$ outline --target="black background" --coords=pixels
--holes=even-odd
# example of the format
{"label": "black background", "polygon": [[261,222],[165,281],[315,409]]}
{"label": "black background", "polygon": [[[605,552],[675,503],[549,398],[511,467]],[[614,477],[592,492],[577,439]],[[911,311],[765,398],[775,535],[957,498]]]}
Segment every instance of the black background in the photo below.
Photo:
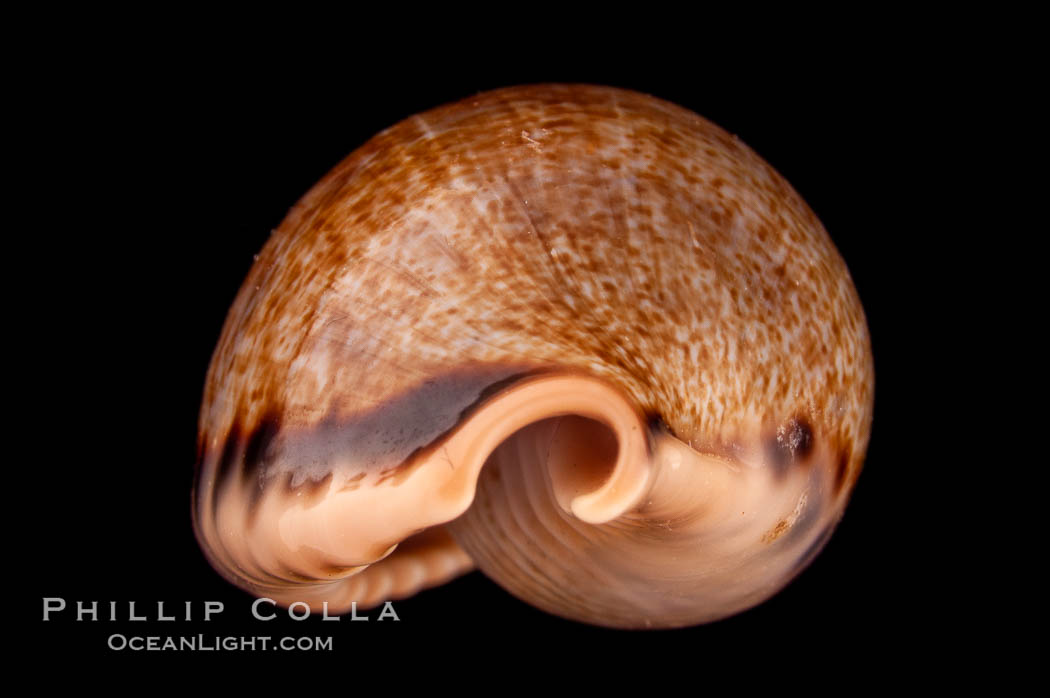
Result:
{"label": "black background", "polygon": [[[106,649],[109,634],[332,635],[335,654],[363,667],[395,651],[435,662],[471,654],[471,661],[565,659],[590,664],[626,653],[658,663],[687,658],[728,670],[737,663],[791,657],[820,663],[867,657],[876,662],[922,661],[925,643],[945,634],[941,587],[931,580],[940,530],[929,523],[930,501],[921,496],[929,459],[917,402],[932,389],[921,338],[935,335],[938,319],[928,277],[930,171],[942,144],[925,137],[939,120],[934,107],[957,88],[959,64],[895,49],[881,41],[825,44],[817,37],[806,52],[790,44],[765,51],[666,52],[659,44],[629,55],[611,45],[539,58],[487,60],[470,51],[447,54],[433,48],[401,62],[374,48],[305,61],[285,61],[278,51],[206,53],[179,42],[151,51],[149,41],[85,46],[31,84],[41,108],[30,177],[35,252],[46,268],[31,287],[30,354],[43,365],[39,388],[25,404],[35,428],[29,440],[36,475],[29,497],[39,501],[27,559],[32,578],[24,608],[43,647],[55,656],[139,662],[147,656]],[[212,572],[193,538],[189,513],[197,418],[205,372],[229,306],[260,247],[291,205],[323,174],[373,134],[409,115],[486,89],[540,81],[600,83],[641,90],[692,109],[743,139],[791,182],[824,223],[849,266],[869,319],[876,365],[875,421],[866,465],[845,517],[821,556],[785,590],[753,610],[708,626],[661,632],[625,632],[589,627],[545,615],[514,599],[477,573],[395,604],[401,622],[291,621],[258,622],[250,616],[251,599]],[[158,600],[181,615],[185,601],[193,601],[194,622],[74,622],[71,609],[47,624],[39,620],[43,596],[75,601],[116,601],[123,619],[130,601],[154,619]],[[204,600],[224,601],[225,612],[211,623],[199,623]],[[200,661],[216,655],[167,653],[166,660]]]}

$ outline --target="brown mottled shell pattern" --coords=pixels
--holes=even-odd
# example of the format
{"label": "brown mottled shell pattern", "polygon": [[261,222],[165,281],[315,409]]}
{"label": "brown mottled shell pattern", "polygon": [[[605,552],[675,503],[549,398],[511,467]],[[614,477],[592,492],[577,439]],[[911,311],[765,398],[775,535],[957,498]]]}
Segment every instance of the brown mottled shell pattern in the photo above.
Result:
{"label": "brown mottled shell pattern", "polygon": [[207,378],[200,420],[200,456],[194,499],[195,531],[210,561],[230,581],[258,595],[342,611],[408,595],[477,567],[513,593],[553,614],[619,628],[681,626],[722,618],[767,599],[810,562],[841,516],[863,461],[871,422],[873,369],[867,325],[849,273],[819,221],[788,183],[738,139],[693,113],[653,97],[619,89],[574,85],[543,85],[496,90],[412,117],[380,133],[332,170],[295,205],[260,253],[227,318]]}

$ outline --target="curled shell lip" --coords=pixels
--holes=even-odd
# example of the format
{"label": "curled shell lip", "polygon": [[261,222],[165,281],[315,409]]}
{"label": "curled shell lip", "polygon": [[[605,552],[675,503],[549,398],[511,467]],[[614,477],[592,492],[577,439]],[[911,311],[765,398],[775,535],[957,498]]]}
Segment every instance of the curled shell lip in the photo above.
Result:
{"label": "curled shell lip", "polygon": [[[386,558],[402,539],[457,517],[474,499],[474,481],[492,450],[516,431],[537,420],[565,414],[606,421],[619,437],[613,448],[617,456],[594,485],[562,501],[580,519],[599,524],[614,517],[640,497],[647,478],[648,445],[639,415],[618,391],[579,372],[536,371],[488,386],[471,406],[461,411],[457,424],[391,467],[340,469],[339,464],[328,460],[326,476],[308,483],[294,479],[304,466],[279,461],[299,458],[310,462],[316,457],[298,435],[272,446],[276,431],[271,422],[260,428],[268,434],[266,445],[251,447],[254,436],[247,439],[248,446],[223,447],[223,458],[202,467],[206,477],[224,481],[200,492],[212,494],[212,500],[197,503],[211,512],[194,518],[206,526],[198,531],[211,549],[221,549],[241,563],[239,570],[227,570],[229,576],[249,574],[253,564],[251,550],[241,546],[256,525],[281,521],[282,529],[259,534],[281,540],[265,540],[262,545],[318,549],[324,545],[316,539],[293,541],[299,534],[309,536],[324,527],[355,534],[355,544],[342,535],[336,540],[338,564],[329,562],[305,575],[321,580],[335,566],[347,572]],[[235,452],[256,460],[253,468],[259,468],[259,461],[269,461],[271,474],[249,475],[228,470],[227,455]],[[580,489],[587,476],[566,467],[555,473],[562,494]],[[309,520],[302,524],[288,522],[288,500],[296,502]],[[243,518],[248,527],[229,527],[233,535],[223,535],[223,521],[239,522]],[[379,505],[387,511],[379,528],[373,523]],[[255,584],[273,590],[265,575],[255,577]],[[305,438],[329,440],[328,429]],[[294,563],[288,559],[280,567],[290,571]],[[401,506],[402,515],[391,517],[389,512]],[[352,448],[339,455],[359,455]],[[395,505],[398,494],[408,498]],[[433,395],[426,387],[424,397]]]}
{"label": "curled shell lip", "polygon": [[[251,478],[230,477],[215,496],[213,515],[201,517],[198,533],[226,575],[281,603],[305,602],[335,613],[409,594],[472,569],[476,561],[494,578],[501,579],[500,569],[485,569],[493,555],[471,530],[472,520],[484,516],[484,530],[507,526],[502,508],[469,512],[484,465],[489,472],[480,485],[490,503],[511,499],[499,491],[517,477],[515,492],[530,491],[537,519],[548,518],[530,537],[562,527],[544,547],[547,558],[591,556],[590,574],[609,566],[609,556],[632,562],[619,578],[656,573],[684,580],[693,600],[703,586],[717,587],[717,613],[691,614],[679,604],[645,602],[649,626],[690,625],[750,604],[768,590],[768,579],[792,576],[832,523],[822,507],[830,481],[812,461],[820,447],[804,442],[795,419],[775,431],[795,449],[792,464],[748,463],[693,449],[643,413],[606,382],[579,372],[542,371],[518,376],[488,389],[457,426],[395,467],[351,474],[334,470],[308,486],[292,484],[292,475],[272,477],[260,494]],[[504,586],[555,613],[605,625],[635,627],[638,618],[613,609],[642,606],[637,589],[619,594],[593,609],[595,591],[585,600],[558,592],[575,606],[574,613],[522,586],[515,575]],[[663,548],[702,548],[710,565],[734,556],[733,546],[775,545],[782,550],[761,560],[761,574],[743,562],[730,578],[709,573],[696,577],[697,554],[693,551],[686,568],[662,559],[666,551],[653,555],[652,531],[659,531]],[[602,540],[575,550],[557,550],[568,531],[581,540]],[[270,449],[270,459],[310,456],[302,447]],[[506,543],[522,536],[504,530],[499,557],[514,557]]]}
{"label": "curled shell lip", "polygon": [[[699,477],[706,492],[734,489],[714,482],[730,473],[749,480],[734,491],[757,511],[757,491],[772,497],[768,520],[752,514],[747,526],[727,526],[734,541],[747,529],[750,546],[777,560],[772,578],[737,586],[739,599],[704,599],[716,611],[682,612],[675,584],[643,618],[620,617],[609,607],[654,602],[631,590],[574,616],[566,571],[544,572],[538,606],[590,622],[630,627],[664,614],[663,626],[706,621],[755,604],[797,572],[800,554],[836,522],[860,467],[870,419],[871,373],[865,322],[847,273],[819,222],[777,174],[724,132],[673,105],[629,92],[584,86],[544,85],[498,91],[408,120],[379,135],[325,178],[295,207],[260,256],[234,305],[209,374],[201,420],[203,455],[194,517],[211,562],[234,582],[268,592],[290,583],[327,595],[333,576],[362,583],[388,566],[391,577],[378,586],[382,593],[425,586],[476,563],[510,588],[532,563],[523,554],[507,574],[472,528],[468,479],[444,487],[426,457],[493,413],[490,406],[524,393],[539,379],[525,375],[537,366],[558,366],[558,380],[588,372],[595,386],[614,386],[649,445],[659,441],[658,476],[644,466],[655,454],[629,459],[635,468],[589,468],[583,475],[543,466],[520,482],[522,490],[550,497],[542,528],[584,522],[594,531],[560,530],[585,542],[616,516],[623,529],[673,530],[697,517],[675,511]],[[559,437],[570,433],[601,444],[606,412],[529,410],[526,400],[516,408],[524,420],[494,431],[471,461],[473,479],[506,478],[522,462],[549,466],[549,452],[575,454]],[[430,551],[434,568],[420,571],[392,546],[423,528],[457,519],[446,536],[418,537],[402,550]],[[609,589],[620,584],[592,571],[609,566],[642,587],[636,572],[610,560],[588,559],[591,580]],[[423,497],[367,502],[376,492],[405,492],[418,477],[435,486]],[[504,520],[493,528],[504,541],[543,532]],[[483,380],[455,382],[456,364],[488,369]],[[631,451],[630,432],[615,428],[617,457]],[[603,501],[604,486],[629,491],[615,507]],[[489,482],[485,490],[515,512],[512,496]],[[514,385],[483,395],[484,380]],[[571,497],[565,493],[594,480],[599,486]],[[647,487],[660,493],[654,504],[642,499]],[[628,556],[647,556],[628,541]],[[480,470],[491,452],[497,466]],[[559,405],[578,392],[559,392]]]}

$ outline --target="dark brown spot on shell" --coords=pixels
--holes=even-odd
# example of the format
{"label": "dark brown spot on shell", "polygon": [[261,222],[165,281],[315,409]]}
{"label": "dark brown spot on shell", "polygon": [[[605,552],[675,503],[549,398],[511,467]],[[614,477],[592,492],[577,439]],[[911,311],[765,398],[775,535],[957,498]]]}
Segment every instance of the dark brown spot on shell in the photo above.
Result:
{"label": "dark brown spot on shell", "polygon": [[765,543],[771,543],[781,536],[789,527],[789,523],[785,520],[782,519],[769,531],[763,536],[762,541]]}
{"label": "dark brown spot on shell", "polygon": [[243,446],[243,439],[239,425],[235,422],[231,427],[223,445],[215,471],[215,487],[213,491],[211,504],[213,517],[217,517],[219,504],[222,492],[240,471],[241,454]]}
{"label": "dark brown spot on shell", "polygon": [[267,413],[259,422],[250,434],[245,445],[241,468],[242,482],[247,489],[248,497],[248,507],[246,513],[247,520],[251,521],[265,490],[265,467],[268,461],[268,451],[280,428],[280,419],[275,413]]}
{"label": "dark brown spot on shell", "polygon": [[329,473],[321,479],[307,479],[296,484],[294,475],[285,482],[286,490],[300,498],[304,507],[311,508],[320,503],[324,498],[331,486],[333,479],[333,474]]}
{"label": "dark brown spot on shell", "polygon": [[800,417],[795,417],[782,424],[777,430],[775,435],[767,441],[767,449],[770,463],[778,476],[782,475],[790,465],[804,462],[812,451],[814,439],[812,429],[807,421]]}
{"label": "dark brown spot on shell", "polygon": [[650,431],[655,432],[662,429],[673,436],[676,436],[659,413],[652,411],[647,411],[645,414],[645,421]]}
{"label": "dark brown spot on shell", "polygon": [[360,481],[365,477],[366,473],[360,472],[348,478],[341,489],[343,491],[350,491],[358,489],[360,486]]}
{"label": "dark brown spot on shell", "polygon": [[243,463],[244,478],[258,478],[262,473],[267,460],[269,446],[276,436],[280,428],[280,417],[275,413],[267,413],[258,423],[249,436],[245,447]]}
{"label": "dark brown spot on shell", "polygon": [[242,438],[239,425],[234,424],[231,428],[227,436],[218,462],[216,468],[216,480],[222,482],[226,481],[234,470],[241,444]]}

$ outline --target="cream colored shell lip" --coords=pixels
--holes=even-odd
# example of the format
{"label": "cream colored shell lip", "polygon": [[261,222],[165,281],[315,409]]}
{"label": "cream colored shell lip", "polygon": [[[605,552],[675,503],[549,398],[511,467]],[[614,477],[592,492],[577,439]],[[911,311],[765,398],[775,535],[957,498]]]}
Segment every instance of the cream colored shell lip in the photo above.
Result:
{"label": "cream colored shell lip", "polygon": [[847,269],[818,220],[784,180],[737,139],[689,111],[633,91],[582,85],[535,85],[494,91],[411,118],[379,134],[334,169],[298,202],[262,250],[231,310],[210,367],[202,407],[193,517],[198,539],[213,566],[231,582],[284,603],[301,601],[339,611],[409,595],[477,567],[516,595],[558,616],[614,627],[672,627],[716,620],[763,601],[809,564],[841,516],[862,463],[870,428],[873,376],[868,329]]}

